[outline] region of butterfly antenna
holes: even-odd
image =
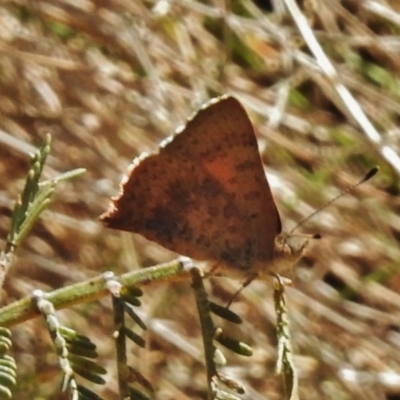
[[[379,167],[376,166],[371,169],[362,179],[346,188],[340,193],[329,201],[302,220],[289,232],[289,235],[293,234],[293,232],[312,218],[317,214],[335,202],[340,198],[353,190],[360,185],[372,178],[379,171]],[[312,236],[315,240],[321,238],[320,234],[316,234]]]

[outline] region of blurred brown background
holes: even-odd
[[[174,255],[140,237],[104,229],[98,222],[130,161],[141,152],[154,150],[158,142],[168,135],[207,99],[223,93],[231,93],[243,103],[254,123],[266,170],[286,231],[378,164],[381,169],[379,175],[310,220],[298,231],[321,234],[323,238],[311,244],[307,257],[296,267],[296,282],[288,298],[302,399],[400,399],[400,349],[399,244],[400,226],[399,177],[400,51],[400,4],[396,1],[356,1],[323,0],[299,2],[315,37],[337,70],[340,81],[349,89],[380,134],[374,142],[354,120],[355,109],[336,94],[335,81],[327,78],[312,55],[283,1],[230,1],[28,0],[1,0],[0,7],[0,238],[4,247],[13,201],[21,189],[29,164],[29,155],[49,132],[54,142],[44,175],[48,179],[70,169],[84,167],[87,174],[59,186],[54,201],[22,245],[2,292],[3,305],[16,300],[39,288],[49,291],[91,277],[110,269],[117,274],[173,259]],[[200,332],[189,282],[145,288],[143,311],[150,328],[145,337],[149,347],[144,350],[130,349],[130,361],[153,383],[160,399],[204,399],[205,382]],[[226,374],[242,382],[248,391],[244,399],[281,399],[279,378],[273,374],[276,355],[275,320],[269,284],[254,281],[232,306],[246,321],[235,334],[254,347],[254,357],[242,358],[228,354]],[[61,374],[41,320],[35,319],[14,328],[14,352],[19,368],[15,399],[37,398],[58,399]],[[109,370],[107,387],[92,388],[107,399],[117,398],[110,304],[106,298],[98,303],[84,304],[58,314],[65,324],[89,336],[99,347],[102,365]],[[208,291],[223,303],[242,283],[225,279],[213,279]]]

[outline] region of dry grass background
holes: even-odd
[[[247,108],[256,128],[261,152],[286,231],[377,164],[382,168],[379,175],[310,220],[301,230],[322,235],[296,269],[295,287],[289,291],[289,305],[302,399],[400,399],[400,310],[399,239],[400,235],[399,166],[395,157],[387,157],[388,149],[398,154],[400,143],[398,123],[400,116],[400,4],[396,1],[319,0],[301,3],[314,35],[337,70],[341,81],[353,94],[379,133],[379,142],[373,142],[352,117],[347,105],[335,93],[333,83],[320,69],[281,0],[276,2],[224,1],[36,0],[1,0],[0,5],[0,223],[2,246],[6,237],[13,200],[19,192],[28,167],[28,154],[50,132],[53,138],[52,152],[45,171],[46,178],[79,166],[88,169],[84,176],[62,185],[50,207],[22,245],[2,292],[3,305],[28,295],[37,287],[48,291],[91,277],[109,269],[119,273],[169,260],[173,255],[139,237],[103,229],[98,221],[130,160],[143,151],[150,151],[206,99],[227,92],[237,96]],[[130,360],[156,387],[159,399],[204,399],[205,382],[199,326],[189,283],[168,283],[146,288],[142,308],[151,328],[145,335],[148,345],[145,350],[130,349]],[[242,382],[248,391],[244,399],[281,399],[279,378],[273,374],[276,357],[275,318],[269,285],[254,281],[232,306],[246,321],[235,334],[253,346],[254,356],[246,359],[229,355],[224,373]],[[36,319],[13,327],[14,351],[19,367],[15,399],[60,399],[59,386],[61,376],[41,319]],[[58,314],[65,324],[91,337],[99,347],[102,365],[108,369],[107,386],[93,389],[109,400],[117,398],[110,303],[106,298],[100,302],[80,305]],[[242,283],[221,279],[210,282],[208,291],[222,302]]]

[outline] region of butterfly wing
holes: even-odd
[[[223,262],[241,270],[249,269],[254,261],[269,261],[272,257],[275,237],[281,230],[280,219],[264,172],[251,122],[241,104],[233,97],[222,97],[209,102],[183,126],[175,136],[161,147],[157,153],[134,160],[123,185],[121,195],[113,201],[110,208],[101,218],[106,225],[112,228],[135,232],[176,252],[200,260]]]

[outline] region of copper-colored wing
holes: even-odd
[[[156,242],[173,251],[198,260],[216,261],[246,272],[255,261],[267,261],[272,258],[275,238],[281,230],[280,219],[265,176],[252,125],[244,109],[236,99],[224,96],[207,102],[170,140],[164,142],[157,153],[135,159],[122,185],[122,192],[119,197],[114,199],[108,211],[100,217],[107,227],[138,233],[151,240]]]

